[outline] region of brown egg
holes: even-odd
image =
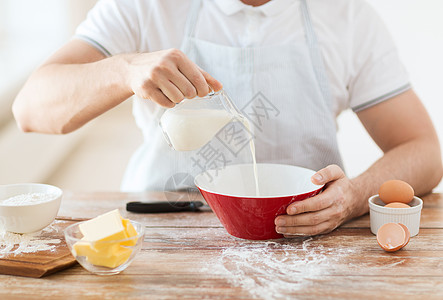
[[[382,184],[379,190],[379,196],[382,201],[386,204],[393,202],[409,203],[413,199],[414,195],[414,191],[412,187],[407,183],[403,181],[399,180],[389,180]]]
[[[409,208],[411,207],[407,204],[399,202],[392,202],[390,203],[385,205],[384,207],[397,208]]]
[[[407,226],[400,223],[397,223],[401,226],[402,226],[405,231],[406,235],[405,242],[402,247],[402,248],[406,246],[409,242],[410,238],[410,232]]]
[[[382,249],[388,252],[393,252],[398,250],[402,248],[405,243],[407,239],[405,230],[402,226],[396,223],[386,223],[380,227],[377,233],[377,241]]]

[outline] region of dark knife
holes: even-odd
[[[187,201],[171,202],[163,201],[161,202],[128,202],[126,205],[126,210],[131,212],[142,213],[162,213],[183,212],[195,212],[201,210],[199,209],[205,205],[200,201]]]

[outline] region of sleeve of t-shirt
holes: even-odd
[[[136,1],[128,0],[100,0],[89,12],[86,19],[77,27],[74,38],[81,39],[93,46],[107,56],[110,56],[122,53],[128,53],[138,51],[140,42],[140,29],[138,19]]]
[[[358,3],[354,17],[351,40],[352,40],[351,61],[352,66],[350,80],[348,88],[350,97],[350,106],[354,112],[363,110],[402,93],[411,88],[409,82],[409,78],[406,70],[400,59],[394,42],[389,32],[384,23],[373,7],[364,1],[355,1]]]

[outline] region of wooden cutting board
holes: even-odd
[[[43,239],[48,240],[59,239],[61,243],[55,244],[50,244],[55,246],[54,250],[49,250],[30,253],[10,254],[0,257],[0,274],[13,275],[38,278],[54,273],[72,266],[77,262],[70,252],[65,242],[63,230],[69,225],[75,223],[73,220],[56,220],[39,235],[38,239]]]

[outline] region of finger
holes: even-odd
[[[159,89],[152,89],[150,92],[149,96],[148,94],[148,99],[157,103],[162,106],[167,108],[171,108],[175,106],[175,103],[174,103],[168,99],[163,92]]]
[[[290,216],[292,215],[282,215],[278,216],[275,220],[275,225],[279,227],[296,226],[311,226],[320,224],[329,220],[334,214],[334,210],[330,207],[316,212],[306,213]]]
[[[320,170],[315,174],[311,177],[311,180],[314,184],[319,185],[325,184],[331,181],[337,180],[342,178],[346,176],[345,175],[343,171],[339,166],[335,165],[330,165]]]
[[[299,238],[304,236],[308,236],[309,235],[303,234],[294,234],[288,235],[290,234],[284,234],[284,237],[287,238]]]
[[[207,83],[214,91],[218,91],[222,89],[223,87],[223,86],[219,81],[214,78],[208,73],[202,69],[200,67],[199,69],[200,71],[203,75]]]
[[[288,227],[277,227],[276,229],[277,233],[283,234],[283,235],[287,236],[296,235],[294,236],[306,235],[310,236],[314,235],[323,234],[327,233],[335,229],[335,228],[331,222],[324,222],[318,225],[310,226]]]
[[[193,84],[177,69],[177,72],[172,73],[168,78],[180,91],[184,96],[184,97],[189,99],[193,98],[197,96],[197,92]]]
[[[172,82],[165,80],[165,81],[160,83],[159,86],[160,89],[167,98],[171,101],[175,103],[179,103],[180,102],[184,99],[184,95],[183,94]]]
[[[326,188],[322,193],[310,198],[300,201],[296,201],[288,206],[286,210],[287,214],[290,215],[303,214],[301,213],[320,211],[325,209],[331,206],[334,202],[336,198],[332,189],[333,188]]]
[[[179,60],[178,67],[179,71],[182,73],[195,88],[198,96],[202,97],[206,96],[209,92],[209,88],[205,78],[198,68],[191,60],[187,59],[184,60],[180,61]]]

